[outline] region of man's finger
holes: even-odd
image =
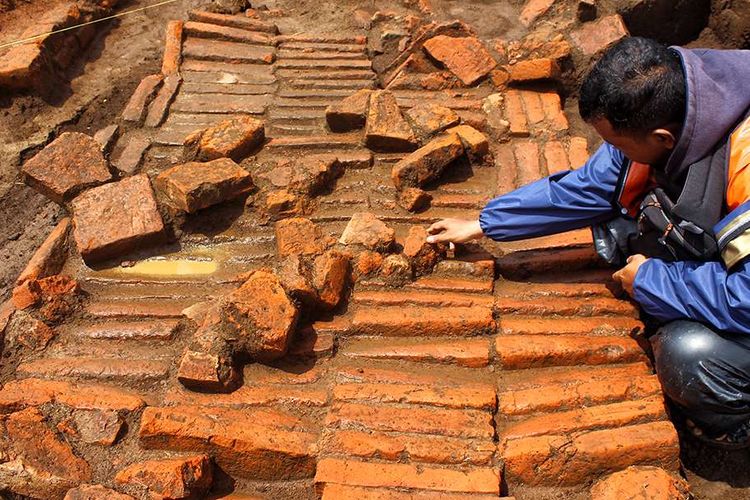
[[[622,281],[622,270],[620,270],[612,274],[613,281],[614,280],[621,283]]]
[[[432,224],[427,230],[428,233],[433,234],[438,233],[446,229],[446,225],[445,225],[444,221],[441,220]]]

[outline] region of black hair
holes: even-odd
[[[679,53],[653,40],[639,37],[628,37],[618,42],[608,49],[584,79],[580,93],[579,110],[582,117],[586,122],[605,117],[615,130],[636,133],[646,133],[676,122],[682,128],[686,110],[686,83]]]

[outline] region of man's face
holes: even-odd
[[[591,125],[603,139],[624,153],[626,157],[635,162],[651,165],[658,165],[666,161],[674,148],[676,141],[674,136],[667,129],[659,129],[644,135],[625,132],[616,131],[606,118],[598,118],[591,121]]]

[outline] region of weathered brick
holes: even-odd
[[[517,181],[519,185],[525,185],[540,179],[542,176],[540,160],[539,156],[540,154],[537,143],[532,141],[515,142],[513,149],[516,160],[517,170]]]
[[[355,498],[359,500],[497,500],[497,495],[491,495],[475,494],[470,496],[460,493],[454,493],[431,491],[417,490],[411,489],[407,491],[400,489],[373,487],[350,486],[337,484],[328,483],[323,486],[321,500],[336,500],[346,498]],[[507,500],[514,500],[510,497],[503,497]]]
[[[213,394],[196,392],[178,387],[169,390],[165,395],[164,404],[170,406],[186,405],[193,406],[241,408],[243,407],[286,404],[297,406],[303,406],[320,407],[325,406],[328,400],[328,391],[318,387],[290,387],[286,385],[269,385],[255,386],[245,385],[228,394]]]
[[[123,120],[140,124],[144,119],[148,104],[155,95],[163,79],[163,74],[145,76],[134,92],[123,111],[121,116]]]
[[[172,20],[167,23],[165,34],[165,41],[161,73],[166,76],[179,74],[182,54],[183,29],[184,25],[183,21],[177,20]]]
[[[98,143],[89,136],[80,133],[66,132],[61,135],[23,165],[22,172],[26,183],[52,200],[58,203],[67,202],[83,190],[102,184],[112,178]]]
[[[489,279],[469,279],[433,276],[425,276],[410,284],[409,288],[421,290],[446,291],[473,293],[491,293],[494,285],[494,276],[489,277]]]
[[[262,146],[265,139],[265,129],[262,121],[246,116],[241,116],[228,120],[222,121],[205,129],[193,133],[185,139],[185,157],[190,160],[207,161],[227,157],[237,162],[241,161],[252,152]]]
[[[584,165],[588,160],[590,156],[586,139],[581,137],[571,137],[569,143],[568,149],[569,161],[573,169],[574,168],[578,168]]]
[[[219,467],[229,474],[256,480],[300,479],[313,476],[315,468],[315,451],[316,435],[308,430],[310,426],[306,422],[276,410],[266,409],[249,409],[237,410],[218,408],[181,406],[172,408],[149,407],[143,412],[139,434],[141,445],[149,449],[165,449],[177,451],[204,452],[210,453]]]
[[[438,35],[424,43],[423,49],[433,58],[443,64],[467,86],[471,86],[489,73],[497,64],[485,47],[476,37],[462,37],[456,38],[443,35]]]
[[[508,441],[503,446],[501,452],[505,466],[507,480],[510,486],[522,482],[527,485],[572,485],[588,481],[597,476],[613,472],[631,465],[656,465],[672,471],[679,469],[679,443],[673,425],[668,421],[663,421],[584,433],[571,438],[563,436],[541,436]]]
[[[112,124],[101,129],[94,134],[93,139],[99,144],[104,155],[108,157],[114,146],[119,136],[120,129],[118,124]]]
[[[131,137],[124,148],[116,159],[112,161],[113,166],[124,176],[129,176],[134,174],[139,170],[145,154],[147,150],[151,145],[150,139],[143,137]]]
[[[510,82],[526,82],[531,81],[556,79],[560,77],[560,69],[557,63],[554,59],[546,58],[540,58],[520,61],[509,66],[510,78]]]
[[[362,427],[376,431],[393,432],[404,432],[468,438],[491,438],[494,434],[491,414],[481,410],[463,410],[412,406],[406,407],[349,403],[336,403],[331,409],[325,419],[325,426],[343,428],[358,428]]]
[[[548,141],[544,147],[544,155],[548,173],[552,175],[556,173],[570,170],[570,166],[567,155],[563,146],[559,141]]]
[[[100,357],[94,358],[44,358],[20,364],[17,369],[18,375],[46,378],[72,378],[104,380],[111,380],[134,384],[152,382],[165,379],[169,374],[170,363],[164,361],[148,360],[104,359]]]
[[[339,103],[330,105],[326,109],[326,120],[330,129],[335,132],[346,132],[364,127],[368,113],[369,105],[372,91],[367,89],[363,89],[344,99]]]
[[[529,0],[523,8],[519,18],[520,22],[527,27],[531,26],[537,19],[547,13],[556,0]]]
[[[359,290],[354,295],[354,303],[362,305],[377,306],[400,306],[415,305],[439,307],[443,308],[476,306],[483,307],[492,307],[494,303],[493,297],[485,295],[461,293],[448,291],[440,292],[419,292],[399,290],[388,291],[366,290]],[[501,324],[505,325],[511,318],[501,318]],[[580,333],[576,331],[571,333]]]
[[[343,353],[346,357],[376,359],[397,359],[410,361],[453,364],[474,368],[485,366],[489,363],[489,346],[487,340],[479,339],[461,339],[455,340],[436,341],[404,344],[391,342],[385,345],[368,341],[348,344]]]
[[[100,322],[75,328],[73,334],[78,337],[83,338],[117,340],[138,340],[145,341],[154,340],[167,341],[172,339],[175,335],[179,325],[179,321],[160,320],[155,321],[137,321],[118,321]]]
[[[275,24],[261,21],[247,17],[229,15],[197,10],[192,10],[189,14],[190,19],[196,21],[230,27],[239,28],[249,31],[255,31],[269,33],[273,35],[278,34],[278,29]]]
[[[276,222],[275,227],[276,245],[278,255],[282,257],[292,255],[316,255],[321,254],[330,246],[335,242],[329,237],[324,235],[320,227],[308,219],[300,218],[290,218]]]
[[[548,125],[555,131],[567,131],[569,127],[569,124],[562,107],[560,96],[555,92],[543,92],[538,94],[542,102],[542,105]]]
[[[366,130],[366,146],[377,151],[387,151],[401,152],[414,150],[417,144],[417,140],[411,127],[401,114],[399,106],[394,95],[388,91],[376,91],[371,94]]]
[[[189,21],[184,24],[184,30],[187,35],[198,38],[207,38],[238,42],[248,44],[273,45],[273,37],[267,34],[250,31],[244,29],[201,22]]]
[[[103,446],[112,446],[115,442],[123,429],[124,421],[115,411],[109,410],[76,410],[73,414],[73,423],[79,436],[82,441],[88,444],[95,444]]]
[[[214,61],[234,63],[272,64],[275,60],[275,51],[273,47],[254,45],[250,45],[242,43],[196,38],[188,38],[183,42],[182,53],[183,57],[193,59],[208,61]]]
[[[614,315],[628,316],[635,318],[639,316],[639,310],[634,304],[628,301],[609,297],[559,297],[554,301],[539,301],[537,297],[498,296],[496,303],[496,310],[503,314],[517,314],[543,316],[556,314],[567,316],[577,315],[581,316]]]
[[[541,411],[558,410],[562,408],[574,408],[581,405],[613,402],[650,396],[662,392],[657,377],[641,375],[609,378],[593,381],[583,381],[543,385],[544,390],[533,388],[507,391],[499,394],[498,399],[499,412],[506,415],[518,415]]]
[[[417,212],[429,206],[432,196],[432,195],[418,188],[413,188],[409,187],[399,191],[397,197],[398,205],[410,212]]]
[[[315,479],[316,484],[331,483],[360,486],[415,488],[451,492],[499,494],[500,475],[498,469],[488,468],[468,468],[463,471],[394,463],[373,463],[326,458],[318,463]]]
[[[206,493],[213,481],[213,465],[210,458],[206,455],[197,455],[189,457],[160,460],[152,460],[134,463],[117,473],[115,480],[118,484],[143,488],[152,496],[159,496],[163,498],[183,498],[200,496]]]
[[[268,97],[261,95],[204,94],[195,94],[179,93],[175,99],[171,107],[171,111],[202,114],[202,113],[213,114],[244,114],[259,115],[265,113],[268,103]]]
[[[464,149],[460,139],[457,134],[445,134],[434,139],[393,166],[391,174],[391,179],[398,190],[406,187],[421,187],[437,179],[447,167],[464,153]]]
[[[363,212],[356,212],[352,217],[345,228],[338,242],[343,245],[352,245],[361,246],[374,251],[385,252],[389,250],[394,243],[395,231],[371,213]]]
[[[451,109],[443,106],[433,104],[425,103],[413,107],[405,113],[405,117],[412,127],[415,133],[422,143],[427,142],[431,137],[448,128],[459,124],[460,120],[459,116]]]
[[[51,63],[48,59],[42,46],[35,44],[20,44],[9,49],[0,62],[0,86],[16,90],[32,88],[42,91],[50,91],[49,84],[44,81],[48,79],[53,80],[50,76],[53,72]]]
[[[141,318],[147,317],[162,318],[177,318],[182,316],[182,310],[186,307],[194,303],[194,301],[187,303],[182,301],[172,302],[168,302],[161,299],[157,301],[147,300],[98,300],[89,302],[86,309],[87,315],[96,318],[134,317]]]
[[[227,392],[235,389],[240,382],[240,372],[235,368],[230,352],[204,352],[187,348],[183,354],[177,372],[177,379],[184,386],[194,390],[217,392]],[[194,349],[200,349],[197,345]]]
[[[55,331],[43,322],[24,311],[18,310],[12,316],[4,331],[6,345],[30,351],[43,351],[55,336]]]
[[[5,412],[15,411],[31,406],[37,406],[47,403],[57,403],[79,409],[113,410],[134,412],[144,406],[144,401],[135,393],[121,389],[107,386],[35,379],[34,377],[21,380],[13,380],[6,383],[0,391],[0,411]]]
[[[458,307],[448,310],[439,308],[419,307],[385,308],[367,307],[358,307],[355,312],[352,321],[352,331],[360,334],[394,336],[468,336],[479,335],[493,331],[495,326],[494,320],[490,309],[474,307]]]
[[[403,245],[403,254],[410,259],[415,275],[421,275],[430,273],[440,259],[444,259],[447,253],[447,247],[443,244],[435,244],[427,243],[426,239],[428,235],[427,230],[422,226],[412,226]]]
[[[343,298],[345,289],[348,284],[350,271],[350,265],[349,258],[339,251],[333,250],[329,250],[315,259],[312,272],[312,283],[318,292],[319,304],[324,308],[332,309],[339,305]]]
[[[27,281],[42,279],[60,272],[65,262],[67,249],[68,239],[71,223],[71,219],[67,217],[61,219],[57,225],[34,254],[24,269],[16,280],[16,284],[19,285]]]
[[[532,91],[519,91],[523,105],[526,114],[527,122],[532,125],[540,126],[546,117],[541,98],[540,93]]]
[[[100,485],[81,485],[81,486],[68,490],[63,500],[136,500],[132,496],[120,493],[116,491]]]
[[[250,174],[228,158],[220,158],[206,163],[192,162],[176,166],[162,172],[155,180],[155,186],[175,207],[188,213],[192,213],[211,206],[249,193],[254,187]]]
[[[349,384],[343,383],[335,386],[333,390],[333,399],[340,401],[351,401],[373,403],[405,403],[461,409],[467,408],[491,410],[495,408],[496,401],[494,388],[489,385],[473,385],[465,386],[430,388],[417,385],[399,384],[377,384],[357,383]]]
[[[595,335],[626,336],[643,329],[643,323],[634,317],[622,317],[600,316],[573,318],[561,318],[557,317],[543,318],[536,316],[521,316],[509,315],[501,317],[498,321],[499,331],[506,335],[559,335],[572,334],[576,335],[585,334]]]
[[[622,18],[617,13],[600,19],[594,22],[584,24],[581,28],[571,33],[570,36],[575,46],[586,55],[594,55],[607,47],[611,44],[629,35],[628,30]]]
[[[88,262],[96,261],[115,256],[159,241],[163,238],[164,224],[158,211],[148,176],[138,175],[120,181],[91,189],[75,199],[72,204],[73,211],[74,237],[82,257]]]
[[[623,362],[632,362],[642,360],[645,356],[635,339],[620,337],[565,336],[561,335],[553,338],[546,335],[519,335],[517,336],[498,336],[495,340],[495,347],[498,354],[498,360],[505,369],[513,369],[546,366],[560,366],[578,364],[601,364]]]
[[[618,500],[630,497],[639,497],[654,500],[684,500],[692,497],[689,484],[685,480],[658,467],[644,466],[631,466],[624,470],[613,474],[597,482],[591,489],[591,500]]]
[[[29,308],[38,304],[41,299],[41,290],[37,281],[35,280],[28,280],[30,281],[25,281],[18,285],[13,289],[11,299],[15,309],[22,310]]]
[[[505,96],[505,115],[510,127],[509,129],[511,134],[516,137],[529,137],[529,127],[520,92],[516,91],[509,91]]]
[[[161,125],[167,117],[168,113],[169,107],[173,101],[182,82],[182,78],[176,74],[170,74],[165,77],[164,82],[150,106],[144,124],[149,127],[156,127]]]
[[[440,464],[458,464],[489,465],[495,450],[491,440],[473,440],[440,436],[418,435],[397,435],[379,432],[367,432],[352,430],[339,430],[324,438],[322,449],[323,453],[365,458],[397,461],[406,455],[413,461]]]
[[[448,129],[447,132],[458,135],[464,147],[464,149],[472,160],[475,161],[479,160],[489,153],[489,143],[486,136],[471,126],[465,124]]]

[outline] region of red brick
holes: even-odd
[[[361,246],[367,249],[379,252],[385,252],[389,250],[394,243],[395,231],[371,213],[365,212],[358,212],[353,214],[342,234],[339,240],[339,244]]]
[[[492,416],[489,412],[478,410],[465,410],[421,407],[417,406],[401,407],[380,405],[374,406],[365,404],[347,403],[336,403],[331,409],[325,419],[326,426],[346,429],[363,427],[374,431],[415,433],[467,438],[491,438],[494,434],[492,423]]]
[[[590,156],[586,139],[581,137],[572,137],[569,142],[568,151],[570,165],[574,168],[578,168],[582,166],[586,163]]]
[[[0,63],[0,86],[16,90],[32,88],[49,91],[49,83],[45,82],[53,71],[50,63],[46,57],[42,46],[35,44],[22,44],[10,48]]]
[[[379,459],[398,461],[405,455],[412,461],[439,464],[457,464],[490,465],[495,448],[491,440],[472,440],[439,436],[417,435],[397,435],[377,432],[347,431],[335,431],[322,441],[322,453],[343,455],[368,459]]]
[[[265,129],[262,121],[246,116],[239,116],[228,120],[222,121],[202,130],[190,134],[185,140],[185,155],[186,159],[202,161],[208,161],[220,158],[227,157],[237,162],[241,161],[252,152],[262,146],[265,139]]]
[[[543,436],[507,441],[501,451],[509,487],[521,483],[527,485],[572,485],[590,481],[593,477],[613,472],[632,465],[656,465],[672,471],[679,469],[679,445],[676,433],[671,423],[666,421],[584,433],[571,438],[562,436]]]
[[[136,500],[132,496],[120,493],[100,485],[83,485],[69,490],[68,491],[63,500]]]
[[[505,97],[505,115],[510,125],[510,132],[512,136],[519,137],[529,137],[529,126],[520,91],[508,91]]]
[[[451,292],[417,292],[400,290],[386,291],[377,291],[363,290],[354,293],[354,300],[356,304],[376,306],[397,306],[418,305],[450,308],[451,307],[469,307],[473,306],[486,307],[492,307],[494,300],[491,296]]]
[[[646,399],[621,402],[598,406],[594,406],[563,412],[545,414],[518,422],[512,422],[500,432],[501,437],[507,440],[551,434],[566,434],[574,432],[607,428],[613,428],[666,419],[663,396],[657,395]]]
[[[16,347],[26,351],[43,351],[55,336],[55,331],[46,324],[38,319],[23,311],[16,311],[13,315],[5,329],[4,335],[7,345]]]
[[[400,152],[411,151],[417,147],[417,140],[411,127],[402,115],[398,104],[394,95],[388,91],[375,91],[371,95],[365,134],[367,147],[373,150],[388,152]]]
[[[259,115],[265,113],[269,100],[267,96],[259,95],[206,94],[197,94],[179,93],[171,106],[171,112],[180,112],[202,114],[244,114]]]
[[[87,315],[96,318],[132,317],[141,318],[147,317],[162,318],[177,318],[182,316],[182,311],[188,306],[193,304],[194,302],[187,303],[182,301],[176,302],[169,302],[162,300],[157,301],[149,300],[103,300],[89,302],[86,311]]]
[[[428,141],[431,137],[448,128],[459,124],[460,120],[459,116],[452,110],[446,107],[433,104],[425,103],[411,108],[404,115],[411,125],[418,138],[424,143]]]
[[[591,489],[591,500],[620,500],[626,498],[644,498],[652,500],[680,500],[691,498],[690,487],[686,481],[675,474],[671,474],[660,468],[647,466],[631,466],[624,470],[613,474],[597,482]]]
[[[210,453],[222,470],[234,476],[263,480],[298,479],[312,476],[315,469],[315,448],[316,436],[307,430],[309,425],[297,418],[279,411],[270,409],[236,410],[216,408],[181,406],[173,408],[149,407],[143,412],[139,434],[141,445],[148,449],[165,449],[177,451],[202,452]]]
[[[570,166],[567,155],[563,146],[559,141],[548,141],[544,147],[544,153],[548,174],[552,175],[559,172],[570,171]]]
[[[538,94],[542,101],[542,106],[544,110],[546,119],[552,130],[557,131],[567,131],[569,127],[569,123],[563,111],[561,101],[559,95],[555,92],[543,92]]]
[[[140,124],[144,118],[147,109],[147,105],[156,93],[163,80],[163,75],[159,74],[155,75],[149,75],[143,78],[131,97],[121,115],[123,120],[133,122]]]
[[[473,37],[451,37],[443,35],[438,35],[425,42],[423,48],[430,56],[444,65],[466,85],[471,86],[489,73],[496,65],[495,61],[487,50],[479,40]]]
[[[523,104],[525,110],[528,123],[534,125],[540,125],[546,118],[539,92],[527,91],[520,91],[520,93]]]
[[[275,61],[275,51],[273,47],[267,46],[252,45],[226,41],[197,38],[190,37],[185,39],[182,45],[182,54],[184,58],[208,61],[216,61],[232,63],[271,64]]]
[[[366,59],[352,59],[348,60],[344,59],[337,59],[331,60],[325,59],[321,60],[297,59],[282,59],[276,62],[276,68],[283,70],[300,70],[308,72],[315,70],[324,70],[340,72],[341,71],[354,71],[358,70],[365,71],[370,71],[372,63]]]
[[[27,265],[16,280],[16,284],[19,285],[29,280],[35,280],[43,278],[59,273],[65,263],[69,232],[71,224],[71,219],[65,216],[57,225],[34,254]]]
[[[421,187],[438,178],[449,165],[464,153],[463,145],[459,137],[454,134],[446,134],[433,139],[421,148],[405,157],[394,166],[391,173],[391,179],[398,190],[404,187]]]
[[[466,152],[473,161],[477,161],[489,153],[489,143],[486,136],[471,126],[465,124],[450,128],[446,131],[449,133],[453,133],[459,136]]]
[[[460,339],[454,340],[435,341],[414,343],[388,342],[387,346],[380,342],[373,342],[369,340],[348,343],[343,353],[346,357],[374,359],[396,359],[420,362],[444,363],[475,368],[485,366],[489,363],[489,342],[485,339]]]
[[[451,492],[499,494],[500,475],[498,470],[491,468],[468,468],[462,471],[449,469],[435,468],[405,464],[395,464],[373,463],[325,458],[318,463],[315,479],[316,484],[330,483],[359,486],[414,488]]]
[[[520,335],[516,336],[498,336],[495,340],[495,346],[500,364],[506,369],[514,369],[545,366],[561,366],[579,364],[603,364],[629,362],[634,362],[644,359],[645,355],[636,341],[632,338],[599,336],[601,337],[563,335],[552,337],[545,335]]]
[[[89,379],[112,380],[135,384],[151,382],[164,379],[169,375],[169,363],[164,361],[150,360],[104,359],[100,358],[44,358],[20,364],[17,369],[18,375],[48,378],[72,378]]]
[[[527,27],[531,26],[537,19],[547,13],[556,0],[529,0],[525,5],[519,17],[520,22]]]
[[[21,380],[15,380],[7,382],[0,391],[0,410],[4,412],[15,411],[30,406],[37,406],[47,403],[61,404],[79,409],[112,410],[134,412],[144,406],[144,402],[139,395],[129,391],[108,386],[44,380],[29,378]]]
[[[160,460],[152,460],[134,463],[117,473],[115,480],[118,484],[144,488],[152,497],[175,498],[197,497],[205,494],[212,484],[213,478],[213,465],[210,458],[206,455],[197,455],[189,457]]]
[[[124,426],[124,422],[117,412],[109,410],[76,410],[73,414],[73,422],[81,440],[88,444],[94,444],[102,446],[113,446]]]
[[[606,378],[600,380],[568,383],[551,384],[535,388],[506,391],[498,395],[499,413],[506,415],[521,415],[541,411],[558,410],[564,408],[574,408],[581,405],[613,402],[650,396],[661,393],[661,387],[656,377],[644,375]]]
[[[628,316],[635,318],[639,316],[638,308],[631,302],[614,298],[602,297],[577,297],[573,298],[559,297],[553,301],[540,301],[538,297],[522,298],[498,296],[496,304],[496,310],[503,314],[517,314],[542,316],[555,314],[569,316],[593,316],[610,314]]]
[[[321,254],[334,242],[330,237],[324,236],[321,228],[308,219],[300,218],[290,218],[276,222],[275,229],[277,251],[278,255],[282,257],[292,255],[314,255]]]
[[[166,76],[178,74],[180,70],[184,23],[178,20],[172,20],[167,23],[166,30],[164,50],[162,64],[162,74]]]
[[[170,74],[166,76],[163,84],[150,106],[145,121],[145,125],[149,127],[156,127],[162,124],[167,118],[169,107],[173,101],[182,82],[182,78],[176,74]]]
[[[55,202],[60,203],[68,201],[84,190],[103,183],[109,180],[111,176],[99,144],[87,135],[74,132],[66,132],[61,135],[23,165],[22,172],[26,183]]]
[[[444,244],[435,244],[427,243],[426,239],[428,235],[427,230],[422,226],[412,226],[403,244],[403,254],[410,260],[416,276],[429,274],[438,262],[446,256],[447,248]]]
[[[494,279],[486,279],[482,280],[476,279],[449,278],[437,276],[427,276],[421,278],[409,285],[409,288],[419,290],[446,291],[473,293],[491,293],[493,289],[494,283]]]
[[[368,89],[363,89],[344,99],[339,103],[330,105],[326,109],[326,121],[331,131],[338,132],[346,132],[364,127],[366,122],[372,91]]]
[[[173,339],[177,331],[179,323],[176,321],[153,321],[139,322],[114,321],[110,322],[100,322],[75,328],[74,335],[83,338],[117,340],[136,340],[147,341],[152,340],[167,341]]]
[[[495,162],[495,166],[497,170],[497,175],[498,181],[496,194],[501,195],[512,191],[517,187],[516,180],[517,173],[515,166],[515,159],[510,143],[498,145],[494,150]]]
[[[176,166],[162,172],[154,181],[155,186],[175,207],[188,213],[193,213],[197,211],[249,193],[254,187],[250,174],[228,158],[220,158],[206,163],[192,162]]]
[[[553,368],[542,370],[536,370],[530,374],[525,371],[506,372],[505,387],[514,390],[543,387],[549,385],[559,385],[563,386],[583,384],[595,381],[618,379],[627,377],[636,378],[642,375],[652,375],[653,371],[647,362],[638,362],[627,364]]]
[[[509,66],[510,78],[510,82],[526,82],[530,81],[556,79],[560,77],[560,68],[555,60],[547,58],[540,58],[520,61],[515,64]]]
[[[151,145],[151,140],[143,137],[130,137],[126,145],[117,158],[112,161],[112,165],[124,176],[129,176],[134,174],[139,170],[145,154],[147,150]]]
[[[273,45],[274,42],[273,37],[267,34],[254,32],[239,28],[227,26],[222,26],[210,23],[187,21],[184,26],[185,33],[189,36],[199,38],[207,38],[238,42],[248,44]]]
[[[629,35],[627,28],[619,14],[615,14],[610,16],[602,18],[594,22],[586,23],[579,29],[571,33],[570,36],[575,46],[586,55],[593,55],[601,51],[613,43]]]
[[[35,280],[23,282],[12,290],[12,302],[15,308],[21,310],[29,308],[38,304],[41,299],[41,290],[37,281]]]
[[[539,155],[540,154],[537,143],[530,141],[524,141],[514,143],[514,152],[516,160],[517,170],[517,176],[518,184],[522,186],[538,180],[542,177],[541,167]]]
[[[352,331],[359,334],[393,336],[471,336],[484,334],[494,330],[495,325],[491,310],[477,307],[458,307],[450,309],[423,307],[390,308],[360,307],[355,310],[352,322]]]
[[[506,335],[567,335],[572,334],[577,335],[581,334],[619,336],[628,336],[643,330],[643,323],[634,317],[622,317],[600,316],[573,318],[561,318],[557,317],[543,318],[535,316],[514,316],[509,315],[501,317],[498,321],[499,331]]]
[[[380,383],[376,384],[359,383],[345,384],[337,384],[333,390],[333,399],[339,401],[349,401],[373,403],[404,403],[462,409],[467,408],[493,410],[495,406],[495,392],[492,386],[486,385],[479,385],[433,388],[404,384],[394,384],[388,385]]]
[[[208,352],[202,352],[203,346],[193,346],[186,348],[182,356],[177,372],[177,378],[179,382],[190,389],[211,392],[227,392],[233,390],[240,382],[240,375],[234,364],[231,354],[228,347],[222,350],[221,347],[211,349],[212,345],[207,348]],[[207,343],[212,344],[210,339]]]
[[[254,386],[246,385],[228,394],[215,394],[201,393],[177,387],[169,390],[164,397],[164,404],[171,406],[183,405],[198,406],[239,408],[251,406],[275,405],[282,404],[300,406],[322,407],[326,405],[328,398],[327,390],[316,387],[288,387],[284,385],[270,386],[271,385]]]
[[[249,31],[265,32],[274,35],[278,34],[278,29],[275,24],[257,20],[246,17],[222,14],[196,10],[192,10],[189,14],[190,19],[196,21],[230,27],[239,28]]]

